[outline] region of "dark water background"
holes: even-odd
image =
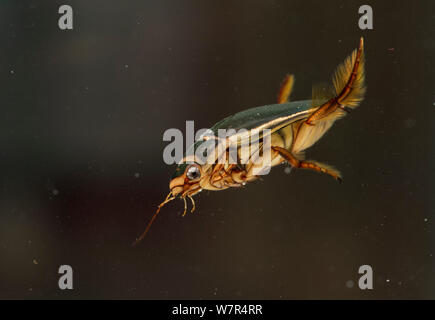
[[[435,298],[435,225],[433,181],[435,177],[434,14],[434,2],[427,1],[239,1],[91,1],[69,1],[74,10],[74,31],[61,31],[57,26],[58,8],[64,1],[2,1],[0,5],[0,164],[0,298],[61,298],[230,299]],[[196,129],[207,127],[228,115],[247,108],[275,102],[278,87],[285,73],[295,73],[296,79],[292,100],[309,99],[313,83],[329,81],[333,69],[356,47],[360,36],[365,36],[368,94],[360,108],[334,126],[307,154],[309,158],[335,165],[345,175],[342,186],[327,176],[304,171],[284,172],[284,167],[275,168],[269,176],[240,190],[204,192],[197,198],[198,210],[181,219],[182,202],[173,202],[164,209],[143,243],[135,249],[129,246],[168,192],[168,180],[174,168],[163,163],[163,132],[169,128],[185,129],[185,120],[195,120]],[[58,267],[66,263],[74,268],[74,290],[67,292],[57,289]],[[374,290],[362,291],[357,287],[359,265],[370,264],[374,271]],[[358,29],[358,7],[369,3],[374,9],[374,31]]]

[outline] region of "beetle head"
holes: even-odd
[[[169,186],[170,192],[173,196],[179,196],[183,198],[187,196],[192,196],[196,194],[202,190],[200,184],[204,174],[202,169],[200,165],[196,163],[186,164],[188,163],[179,164],[171,179]]]
[[[184,201],[185,205],[185,209],[183,215],[183,217],[186,213],[187,208],[186,197],[190,198],[192,202],[193,206],[191,212],[193,212],[195,205],[192,196],[201,191],[202,189],[200,185],[200,182],[202,178],[202,171],[201,166],[195,163],[191,164],[181,163],[177,168],[170,182],[170,191],[166,198],[158,207],[155,213],[148,224],[144,232],[137,238],[133,244],[134,245],[141,241],[146,235],[154,220],[160,211],[161,208],[174,199],[179,195]]]

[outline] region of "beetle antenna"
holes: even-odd
[[[141,241],[142,241],[145,236],[149,230],[151,226],[161,209],[165,204],[171,201],[177,197],[173,196],[171,198],[172,192],[171,190],[167,196],[165,200],[159,205],[155,213],[152,217],[145,230],[133,243],[132,246],[138,245],[137,244]]]

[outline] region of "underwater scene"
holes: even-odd
[[[357,1],[267,0],[239,1],[53,1],[1,1],[0,6],[0,34],[3,45],[0,54],[0,157],[2,165],[0,184],[0,299],[137,299],[152,300],[435,299],[435,182],[434,2]]]

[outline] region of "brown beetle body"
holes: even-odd
[[[304,152],[321,138],[331,127],[335,121],[343,117],[352,109],[356,108],[364,98],[365,88],[363,38],[361,38],[359,46],[337,69],[333,77],[333,89],[326,91],[322,88],[313,87],[312,100],[288,102],[293,87],[294,79],[292,75],[287,76],[282,85],[278,97],[278,104],[253,108],[237,113],[222,120],[211,128],[213,135],[195,143],[193,149],[197,148],[207,141],[215,140],[216,145],[224,146],[221,151],[213,153],[213,159],[204,163],[198,160],[195,155],[186,156],[180,162],[169,185],[170,191],[165,201],[161,204],[144,233],[136,241],[141,241],[155,217],[163,205],[179,196],[184,200],[185,208],[183,215],[187,212],[186,198],[191,199],[193,206],[192,211],[196,208],[192,197],[202,190],[221,190],[233,187],[239,187],[259,178],[255,171],[259,166],[257,158],[265,152],[264,148],[265,138],[270,138],[270,167],[275,166],[287,161],[292,167],[312,170],[328,174],[341,182],[341,173],[329,165],[310,160],[305,160]],[[244,133],[237,133],[224,139],[220,138],[217,133],[219,129],[244,129]],[[258,149],[252,148],[247,154],[242,147],[258,133]],[[230,147],[236,148],[237,152],[236,161],[231,163]],[[260,134],[266,129],[269,133],[267,137]],[[243,164],[239,159],[244,159]]]

